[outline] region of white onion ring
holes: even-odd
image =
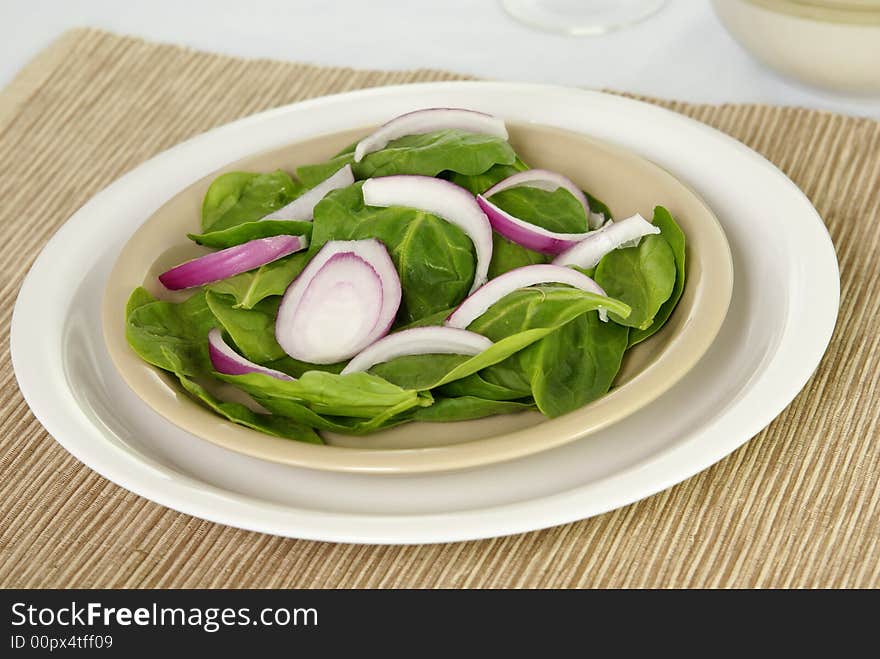
[[[438,354],[476,355],[493,345],[492,341],[481,335],[467,330],[444,327],[431,326],[410,329],[390,334],[368,347],[352,359],[342,371],[342,375],[368,370],[373,366],[405,355]]]
[[[538,264],[513,269],[493,279],[463,301],[447,318],[444,324],[449,327],[464,329],[485,312],[494,304],[507,295],[517,290],[531,286],[548,283],[560,283],[569,285],[584,291],[606,296],[605,291],[591,278],[573,269],[554,265]],[[600,308],[600,316],[607,317],[607,312]]]
[[[608,223],[600,229],[592,233],[583,240],[560,254],[554,260],[552,264],[562,266],[576,266],[587,269],[596,266],[604,255],[618,248],[638,240],[645,235],[657,234],[661,232],[660,228],[649,222],[639,214],[628,218]]]
[[[388,332],[399,308],[402,292],[399,277],[385,246],[376,239],[350,241],[328,241],[288,288],[279,306],[275,329],[276,339],[284,351],[293,358],[316,364],[336,363],[350,358]]]

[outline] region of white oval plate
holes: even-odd
[[[286,536],[344,542],[415,543],[465,540],[532,530],[592,516],[646,497],[685,479],[724,457],[762,429],[793,399],[815,369],[829,341],[837,315],[839,282],[835,253],[825,227],[807,199],[778,169],[742,144],[698,122],[648,104],[601,93],[548,86],[501,83],[432,83],[375,89],[310,100],[253,116],[203,134],[151,159],[98,194],[60,229],[37,259],[20,292],[12,323],[12,357],[20,387],[35,414],[57,441],[87,465],[119,485],[166,506],[216,522]],[[356,123],[377,123],[402,112],[430,106],[460,106],[580,132],[623,146],[665,167],[704,198],[722,222],[734,257],[735,284],[730,310],[718,338],[697,367],[667,393],[632,416],[591,437],[526,458],[472,470],[430,475],[391,476],[321,472],[264,462],[221,449],[184,432],[153,412],[122,382],[106,354],[100,327],[100,306],[106,278],[120,248],[139,225],[172,195],[224,164],[276,145],[344,129]]]

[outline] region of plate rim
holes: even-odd
[[[826,275],[835,275],[818,282],[825,312],[810,326],[809,345],[789,364],[794,372],[781,373],[780,364],[767,366],[762,373],[764,387],[774,395],[763,398],[761,411],[735,414],[729,408],[696,431],[683,436],[679,445],[653,455],[643,463],[612,476],[545,497],[473,510],[413,515],[371,515],[305,510],[234,493],[162,466],[158,471],[149,459],[135,459],[131,452],[106,442],[103,451],[72,435],[65,422],[84,421],[90,430],[97,430],[66,390],[53,402],[73,404],[80,418],[67,417],[51,405],[39,388],[39,376],[25,369],[26,353],[40,355],[35,346],[29,346],[22,319],[26,314],[24,299],[37,285],[38,273],[74,227],[70,219],[55,233],[34,262],[21,287],[13,314],[10,340],[12,361],[20,388],[37,419],[65,449],[101,475],[127,489],[170,508],[208,520],[260,532],[318,540],[399,544],[469,540],[540,529],[589,517],[640,500],[700,472],[748,441],[789,404],[814,372],[828,344],[836,322],[839,297],[839,271],[834,248],[825,225],[805,195],[777,167],[745,145],[708,125],[646,102],[600,92],[540,84],[493,82],[439,82],[383,87],[332,95],[276,108],[222,126],[215,131],[245,126],[288,111],[292,106],[310,107],[342,95],[363,99],[390,94],[467,89],[509,93],[577,96],[578,102],[593,99],[636,107],[661,119],[695,130],[738,152],[788,190],[810,216],[816,240],[815,255]],[[714,443],[694,442],[694,435],[716,433],[723,420],[740,422],[737,432],[724,435]],[[630,476],[637,471],[640,486],[621,495],[614,487]],[[163,152],[163,162],[185,146],[206,138],[204,133]],[[126,184],[134,169],[103,190],[105,194]],[[70,218],[86,213],[91,201]]]

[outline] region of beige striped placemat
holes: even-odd
[[[375,547],[290,540],[233,529],[168,510],[115,486],[70,457],[34,420],[16,387],[8,352],[8,331],[13,299],[32,260],[59,225],[101,188],[145,159],[201,131],[263,109],[314,96],[379,85],[462,77],[434,71],[373,72],[270,61],[245,61],[88,30],[70,32],[30,65],[0,96],[0,334],[0,587],[611,587],[880,587],[880,405],[880,123],[801,109],[748,105],[714,106],[659,102],[733,135],[774,161],[806,192],[825,219],[838,251],[842,272],[842,314],[828,354],[805,390],[771,426],[734,454],[690,480],[646,500],[596,518],[543,531],[478,542],[410,547]]]

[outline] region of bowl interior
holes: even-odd
[[[157,282],[156,275],[175,264],[209,251],[188,241],[186,233],[199,231],[200,205],[209,184],[221,172],[236,170],[267,171],[280,168],[291,171],[300,165],[322,161],[363,135],[369,128],[359,128],[291,144],[232,163],[181,191],[158,210],[134,234],[122,250],[107,283],[103,311],[104,332],[110,356],[125,381],[151,408],[187,431],[226,448],[271,461],[323,469],[348,471],[415,472],[448,470],[514,458],[565,443],[605,427],[653,400],[685,374],[705,352],[721,326],[730,298],[733,276],[729,247],[717,219],[699,197],[663,169],[627,151],[572,132],[530,124],[509,124],[510,141],[521,157],[531,165],[562,172],[607,203],[616,218],[639,212],[650,219],[655,205],[662,204],[673,213],[688,238],[688,280],[679,305],[661,332],[628,351],[614,387],[606,396],[560,418],[549,420],[534,411],[458,423],[413,423],[362,438],[324,432],[328,446],[309,445],[268,436],[223,420],[188,398],[167,374],[141,361],[125,342],[123,307],[132,289],[142,284],[158,298],[176,301],[187,298],[188,292],[169,292]]]

